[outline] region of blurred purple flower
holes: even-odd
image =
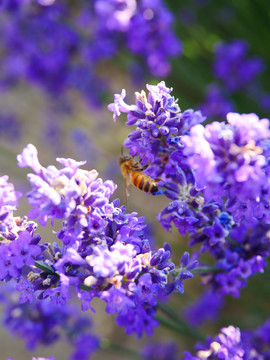
[[[235,40],[230,43],[220,43],[217,45],[215,50],[216,56],[214,67],[214,73],[216,77],[222,80],[227,89],[233,92],[240,90],[244,88],[252,82],[264,69],[265,65],[262,59],[258,57],[248,57],[248,53],[249,47],[248,43],[242,40]]]

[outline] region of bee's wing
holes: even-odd
[[[125,187],[126,201],[130,195],[130,193],[128,189],[131,184],[132,176],[130,172],[125,178]]]

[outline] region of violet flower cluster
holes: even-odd
[[[258,57],[249,57],[248,52],[249,48],[248,43],[244,41],[239,39],[240,40],[235,40],[228,44],[224,43],[218,43],[215,50],[215,57],[214,72],[215,76],[223,82],[227,89],[234,92],[235,91],[242,89],[253,82],[258,75],[263,71],[265,65],[262,59]]]
[[[95,296],[107,302],[106,311],[110,314],[117,314],[117,324],[124,327],[128,334],[135,333],[140,337],[145,331],[149,336],[158,325],[155,315],[158,297],[167,295],[174,291],[183,293],[183,281],[194,276],[190,271],[197,265],[197,259],[184,253],[177,268],[171,260],[172,252],[169,244],[164,244],[163,248],[153,251],[144,233],[144,217],[137,218],[136,213],[126,214],[124,206],[119,206],[119,200],[110,201],[110,197],[117,186],[110,180],[103,182],[95,170],[89,171],[79,168],[86,163],[58,157],[57,161],[63,166],[60,170],[54,166],[43,167],[39,162],[36,148],[29,144],[17,158],[20,167],[31,167],[35,173],[27,174],[33,190],[27,193],[29,204],[33,207],[28,214],[29,218],[38,218],[39,224],[48,225],[48,219],[52,226],[55,221],[62,220],[61,230],[56,235],[61,244],[41,241],[41,237],[35,233],[37,224],[24,218],[14,218],[12,213],[4,216],[5,226],[1,234],[0,259],[0,279],[5,282],[13,278],[17,280],[16,288],[20,293],[20,303],[30,302],[34,304],[38,301],[47,301],[53,308],[65,305],[72,292],[76,292],[81,302],[82,310],[92,309],[90,302]],[[7,204],[12,205],[17,198],[12,186],[7,182],[7,178],[3,177],[3,214]]]
[[[249,54],[249,44],[245,41],[241,39],[236,39],[227,43],[220,42],[216,44],[214,51],[215,55],[213,69],[213,75],[218,81],[209,85],[205,100],[201,107],[202,113],[208,117],[222,119],[229,112],[234,110],[234,104],[232,99],[232,95],[241,93],[259,105],[259,107],[265,110],[269,110],[269,94],[264,91],[260,77],[266,67],[264,62],[259,56],[253,56]]]
[[[246,360],[269,359],[270,354],[269,337],[270,322],[268,318],[261,326],[253,330],[241,330],[237,327],[231,325],[221,329],[219,334],[213,337],[208,336],[205,342],[197,343],[195,347],[195,355],[187,351],[183,351],[183,356],[179,356],[179,351],[176,343],[172,342],[168,343],[155,343],[144,346],[141,352],[142,356],[146,359],[153,360],[153,359],[160,360],[205,360],[209,359],[226,360]]]
[[[246,114],[228,113],[226,122],[214,122],[205,126],[201,124],[205,119],[200,112],[191,109],[181,112],[177,102],[171,94],[172,89],[167,88],[163,81],[157,85],[147,85],[148,95],[143,91],[135,94],[137,104],[129,105],[124,102],[125,91],[115,97],[115,102],[107,107],[114,112],[114,119],[122,113],[127,113],[127,125],[136,126],[136,130],[130,133],[124,143],[132,156],[137,156],[142,164],[148,163],[147,174],[153,178],[158,178],[159,191],[155,194],[163,194],[173,201],[158,214],[158,220],[166,230],[170,230],[173,223],[182,235],[190,234],[190,245],[201,244],[201,252],[207,251],[214,257],[216,265],[213,271],[205,269],[204,284],[210,284],[212,289],[216,292],[238,296],[241,288],[246,285],[248,278],[257,272],[262,272],[267,263],[266,259],[269,254],[269,184],[268,155],[270,131],[268,119],[260,119],[256,114]]]
[[[122,1],[114,0],[106,1],[102,0],[84,1],[71,4],[61,0],[54,1],[44,0],[34,1],[6,0],[0,4],[0,26],[2,63],[0,75],[0,84],[2,88],[9,88],[18,82],[23,80],[37,85],[52,95],[61,93],[62,98],[68,95],[69,91],[75,89],[87,100],[95,104],[100,104],[100,96],[103,91],[102,80],[96,74],[96,66],[102,61],[115,57],[122,48],[123,44],[131,53],[146,63],[152,75],[159,77],[167,76],[170,71],[170,59],[180,54],[181,50],[181,44],[172,31],[173,15],[162,0],[126,0]]]
[[[219,314],[221,310],[224,305],[224,297],[221,292],[210,289],[206,289],[193,303],[189,303],[187,307],[181,310],[181,312],[183,315],[192,326],[197,327],[207,321],[213,321],[218,318]]]
[[[92,323],[88,317],[82,315],[77,307],[68,304],[63,307],[53,307],[48,297],[43,301],[38,301],[34,303],[24,302],[18,302],[18,294],[11,281],[10,285],[1,286],[1,295],[0,300],[4,307],[3,316],[2,320],[6,330],[10,332],[12,336],[24,341],[26,348],[31,352],[41,345],[46,346],[51,346],[59,340],[64,338],[73,348],[69,358],[71,360],[87,360],[92,354],[98,350],[100,341],[96,335],[93,335]]]
[[[221,329],[221,333],[213,338],[209,336],[205,344],[200,343],[196,345],[196,353],[194,356],[188,352],[184,352],[184,356],[183,360],[192,360],[221,359],[219,360],[227,359],[236,360],[265,359],[269,359],[270,353],[269,340],[269,331],[270,323],[268,319],[265,323],[255,330],[251,330],[241,331],[238,327],[231,326]]]

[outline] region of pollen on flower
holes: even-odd
[[[27,275],[27,279],[30,283],[34,283],[34,281],[38,279],[40,276],[40,274],[38,273],[36,273],[32,271],[30,271]]]
[[[213,341],[210,346],[210,347],[214,354],[216,354],[219,350],[221,348],[221,344],[215,341]]]
[[[48,279],[43,280],[42,284],[45,286],[50,286],[52,281],[50,278],[46,278]]]
[[[51,183],[52,188],[53,188],[58,192],[61,194],[62,194],[66,193],[64,191],[65,187],[69,184],[69,180],[68,179],[65,175],[64,175],[54,178],[52,182]]]
[[[204,359],[208,359],[209,356],[212,355],[212,351],[210,350],[201,350],[197,352],[197,354],[198,358],[203,360]]]
[[[147,252],[147,253],[137,255],[136,258],[136,259],[140,260],[142,267],[148,267],[150,265],[151,253]]]

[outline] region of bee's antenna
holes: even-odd
[[[123,144],[121,147],[121,154],[123,157]]]

